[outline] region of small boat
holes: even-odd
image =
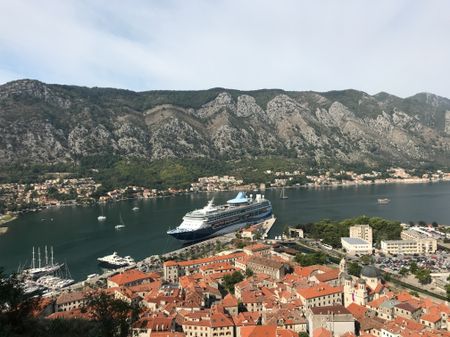
[[[386,198],[380,198],[378,199],[377,200],[378,204],[388,204],[390,201],[390,199]]]
[[[120,224],[115,226],[115,229],[118,230],[125,228],[125,225],[122,218],[121,213],[120,216]]]
[[[285,195],[285,188],[283,187],[280,195],[280,199],[288,199],[288,196]]]
[[[139,211],[139,207],[133,207],[132,210],[136,212],[137,211]]]
[[[101,222],[101,221],[105,221],[106,220],[106,216],[104,214],[103,207],[101,207],[101,214],[102,215],[98,216],[97,220]]]

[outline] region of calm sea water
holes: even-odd
[[[67,262],[72,276],[78,280],[98,271],[96,258],[117,251],[121,256],[130,255],[136,259],[173,250],[181,247],[181,243],[166,235],[166,229],[176,227],[185,213],[193,209],[203,207],[210,198],[215,197],[215,203],[219,204],[234,196],[234,191],[220,193],[200,193],[148,200],[133,200],[108,204],[102,208],[108,219],[102,223],[97,222],[97,216],[101,213],[100,206],[52,208],[38,213],[26,214],[10,224],[8,234],[0,236],[0,265],[9,271],[15,270],[19,264],[30,263],[32,246],[53,246],[56,260]],[[428,184],[400,184],[309,189],[286,189],[286,195],[290,198],[286,200],[279,200],[279,190],[270,190],[265,192],[266,198],[271,199],[277,220],[270,233],[271,237],[280,233],[286,224],[291,225],[313,221],[325,218],[340,219],[359,215],[378,216],[403,221],[436,221],[443,224],[450,224],[450,182]],[[391,203],[385,205],[377,205],[377,198],[391,198]],[[127,227],[120,231],[115,230],[114,226],[120,223],[120,216]],[[136,206],[140,208],[138,212],[131,211]]]

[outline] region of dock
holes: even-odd
[[[264,231],[262,235],[262,236],[263,239],[267,239],[268,234],[271,229],[276,221],[276,219],[277,218],[273,217],[269,219],[264,221],[265,222],[261,223],[261,226]]]

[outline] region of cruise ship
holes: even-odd
[[[204,208],[189,212],[183,217],[183,221],[177,228],[167,231],[167,233],[179,240],[186,241],[195,241],[232,232],[249,225],[268,219],[272,216],[272,206],[270,201],[265,199],[262,194],[256,194],[255,199],[251,194],[249,198],[244,192],[239,192],[235,198],[227,201],[225,205],[214,206],[212,199]]]

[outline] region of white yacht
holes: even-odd
[[[99,265],[109,269],[113,269],[125,267],[134,265],[136,264],[134,260],[134,259],[129,256],[121,257],[116,253],[118,252],[113,252],[113,254],[98,258]]]

